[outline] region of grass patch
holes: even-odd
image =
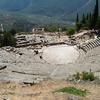
[[[59,90],[56,92],[60,92],[67,93],[79,96],[83,96],[83,97],[87,96],[87,90],[84,90],[78,89],[74,87],[66,87],[64,88]]]

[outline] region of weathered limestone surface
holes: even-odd
[[[73,74],[77,72],[84,71],[89,71],[90,69],[95,72],[96,75],[99,76],[100,76],[100,47],[97,47],[89,51],[85,54],[82,50],[79,50],[80,55],[77,60],[73,63],[69,63],[64,65],[64,64],[59,65],[55,64],[51,64],[40,58],[41,53],[36,55],[34,52],[34,50],[25,48],[14,48],[14,52],[12,51],[7,51],[3,49],[0,49],[0,81],[11,81],[24,82],[28,82],[30,83],[35,82],[35,83],[43,80],[44,79],[53,78],[62,79],[66,79],[68,76]]]
[[[92,41],[94,42],[89,44],[89,45],[91,49],[84,48],[88,51],[86,52],[85,52],[81,49],[79,49],[75,46],[69,46],[69,48],[68,49],[66,44],[53,46],[48,45],[47,47],[42,45],[38,45],[34,46],[29,46],[21,48],[16,48],[8,47],[0,48],[0,81],[13,81],[31,83],[37,83],[43,80],[50,78],[65,79],[70,76],[68,75],[73,75],[74,73],[84,71],[88,71],[91,69],[96,75],[100,77],[100,46],[97,44],[100,44],[97,40],[96,42]],[[40,42],[42,44],[45,42],[48,44],[63,42],[67,39],[69,38],[65,36],[61,36],[61,38],[54,34],[48,33],[49,34],[38,35],[36,34],[17,37],[19,41],[17,41],[20,45],[20,42],[24,41],[25,42],[29,41],[31,43],[38,43]],[[93,47],[93,48],[91,47],[92,45]]]

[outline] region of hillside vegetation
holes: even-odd
[[[75,20],[77,12],[78,14],[79,12],[81,16],[84,12],[88,12],[92,11],[95,4],[95,0],[73,0],[73,2],[70,0],[41,0],[11,0],[0,0],[0,23],[3,23],[5,27],[9,28],[15,25],[12,24],[16,24],[19,28],[20,25],[23,29],[23,24],[25,25],[24,27],[26,28],[29,24],[30,30],[32,26],[36,25],[40,25],[55,24],[53,23],[60,24],[68,24],[66,23],[71,22],[70,24],[72,25]],[[100,5],[100,2],[99,3]]]

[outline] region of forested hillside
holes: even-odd
[[[92,11],[95,5],[95,0],[0,0],[0,23],[1,23],[5,24],[5,28],[6,26],[10,27],[14,25],[12,24],[20,24],[19,26],[27,23],[32,26],[35,25],[45,25],[54,23],[59,24],[59,23],[64,24],[68,23],[69,22],[74,22],[76,17],[76,15],[78,12],[81,16],[84,12],[86,13]],[[23,26],[26,27],[28,26]],[[10,22],[10,26],[9,24]],[[99,3],[100,5],[100,2]]]

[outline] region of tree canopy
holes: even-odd
[[[100,28],[99,24],[100,26],[100,22],[99,9],[99,5],[98,0],[96,0],[96,2],[93,12],[90,12],[86,14],[83,13],[83,17],[82,15],[81,19],[79,19],[79,15],[77,13],[76,22],[76,30],[79,31],[81,29],[99,29]]]

